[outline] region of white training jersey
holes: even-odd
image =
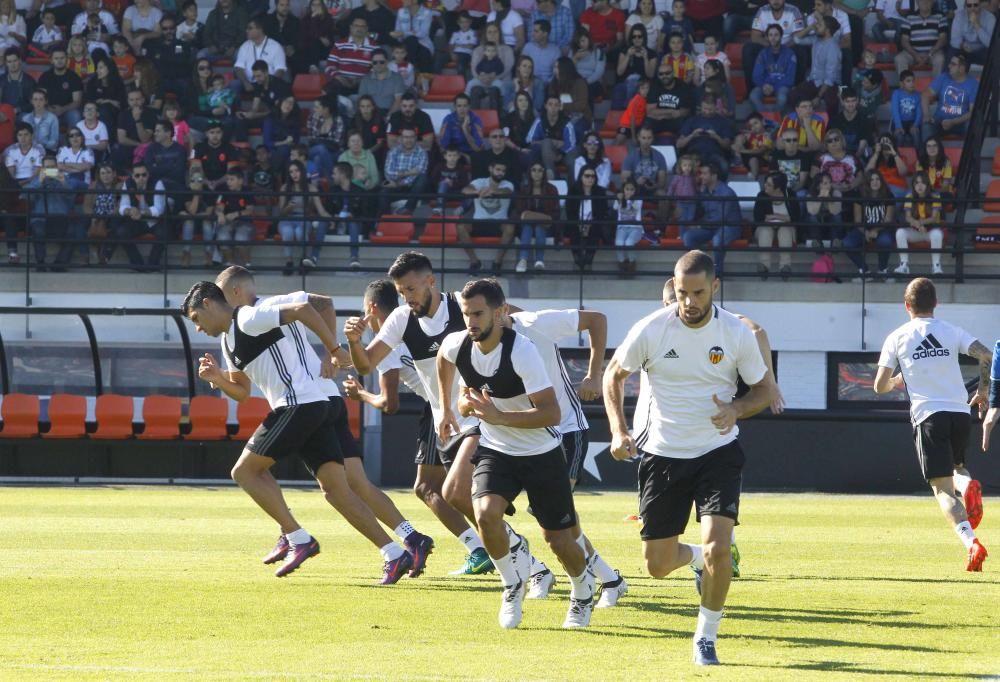
[[[402,346],[407,348],[412,359],[414,368],[424,388],[425,396],[431,407],[436,425],[442,421],[443,411],[439,394],[436,364],[438,352],[447,334],[457,332],[468,333],[457,303],[459,293],[447,294],[440,293],[441,299],[434,316],[415,317],[408,306],[399,306],[389,314],[375,338],[393,350]],[[451,391],[451,406],[461,431],[474,426],[479,421],[471,417],[463,417],[457,413],[457,402],[459,395],[457,375]]]
[[[293,342],[287,337],[280,323],[280,311],[276,306],[260,305],[255,307],[242,306],[235,309],[233,323],[220,339],[222,351],[228,370],[243,372],[259,387],[272,409],[327,400],[301,360]]]
[[[584,414],[581,401],[573,386],[559,350],[557,339],[577,335],[579,328],[579,309],[565,309],[563,310],[543,310],[535,312],[522,311],[511,315],[514,330],[530,339],[535,345],[541,357],[559,402],[562,418],[559,429],[562,434],[586,430],[589,426]]]
[[[414,362],[405,344],[401,344],[395,348],[375,367],[381,375],[393,370],[398,370],[400,381],[423,400],[429,402],[428,395],[415,368]]]
[[[293,343],[300,359],[311,377],[317,384],[320,390],[328,397],[337,397],[341,396],[339,388],[335,380],[321,377],[321,359],[308,341],[306,328],[301,322],[294,322],[281,328],[285,334]],[[308,302],[308,293],[304,291],[299,291],[288,294],[273,296],[262,299],[258,299],[255,305],[267,305],[276,306],[284,304],[295,304]]]
[[[535,407],[528,396],[553,386],[536,346],[524,335],[507,330],[513,337],[509,365],[505,366],[502,361],[505,346],[502,342],[488,354],[483,354],[476,343],[471,342],[470,357],[472,370],[486,379],[488,383],[475,387],[491,393],[490,384],[498,385],[515,383],[519,380],[523,385],[523,392],[509,397],[498,397],[493,394],[493,402],[500,411],[525,411]],[[484,421],[479,421],[480,446],[511,456],[528,456],[546,453],[561,445],[561,435],[556,427],[538,428],[519,428],[489,424]],[[455,332],[446,337],[440,351],[447,360],[461,367],[458,358],[460,348],[465,340],[469,338],[467,332]],[[466,385],[465,378],[460,378],[461,385]],[[456,371],[456,375],[461,376],[461,371]]]
[[[959,354],[966,354],[976,338],[963,329],[942,320],[921,317],[913,319],[892,332],[885,341],[877,365],[893,370],[900,368],[911,403],[911,420],[918,425],[934,412],[953,412],[969,414],[968,395],[959,365]]]
[[[633,422],[633,435],[639,448],[648,454],[681,459],[693,459],[734,441],[738,435],[738,426],[723,436],[710,420],[718,411],[712,395],[724,402],[731,401],[736,392],[738,374],[749,386],[758,383],[765,378],[767,369],[752,333],[736,316],[714,306],[711,320],[698,330],[687,326],[679,319],[675,304],[648,315],[633,326],[614,356],[623,369],[630,372],[642,370],[648,381],[648,389],[636,409]]]

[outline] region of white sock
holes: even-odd
[[[458,539],[466,548],[470,554],[476,550],[485,547],[475,530],[469,528],[458,537]]]
[[[407,520],[403,520],[394,530],[395,534],[402,540],[405,540],[410,534],[415,532],[414,528]]]
[[[596,550],[588,559],[588,562],[597,579],[602,583],[609,583],[617,581],[619,578],[618,574],[606,563]]]
[[[569,576],[571,583],[571,597],[577,599],[588,599],[593,597],[593,575],[586,569],[577,577]]]
[[[703,638],[713,642],[717,640],[719,626],[723,614],[723,610],[715,611],[710,610],[700,605],[696,629],[694,637],[696,642]]]
[[[689,563],[689,565],[696,569],[700,570],[704,568],[704,564],[703,549],[701,545],[685,545],[692,551],[692,559]]]
[[[976,537],[974,532],[969,522],[967,521],[963,521],[955,526],[955,531],[963,543],[966,549],[971,548]]]
[[[509,544],[509,548],[513,549],[521,540],[520,536],[516,533],[510,525],[505,522],[505,526],[508,536]]]
[[[384,561],[394,561],[404,554],[404,550],[399,545],[394,542],[391,542],[378,549]]]
[[[735,525],[731,533],[731,544],[736,544],[736,536]]]
[[[958,494],[964,497],[966,491],[972,480],[970,476],[956,472],[953,474],[953,480],[955,489]]]
[[[588,553],[587,546],[587,538],[582,532],[579,537],[577,537],[575,541],[578,545],[583,551],[586,558]]]
[[[520,580],[516,569],[514,566],[512,554],[509,552],[502,557],[492,559],[494,564],[498,570],[503,584],[506,587],[517,584]]]
[[[529,571],[529,576],[533,576],[537,574],[548,570],[546,565],[541,561],[536,558],[533,554],[530,555],[531,561]]]
[[[286,537],[289,543],[295,545],[301,545],[306,544],[313,538],[304,528],[300,528],[290,533],[286,534]]]

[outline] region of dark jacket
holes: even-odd
[[[765,223],[765,216],[773,213],[772,197],[761,191],[757,196],[754,206],[753,213],[754,222],[755,226],[760,225]],[[786,199],[785,203],[791,222],[796,223],[801,219],[801,206],[798,200],[794,197],[788,194],[786,189]]]

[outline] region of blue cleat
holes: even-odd
[[[694,659],[693,661],[695,665],[720,665],[715,648],[715,642],[703,637],[694,643]]]
[[[478,548],[467,556],[463,566],[449,573],[449,575],[477,575],[491,573],[496,570],[494,565],[488,554],[484,548]]]

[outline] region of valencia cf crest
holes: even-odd
[[[724,351],[721,347],[717,346],[713,346],[709,351],[708,355],[710,362],[715,365],[719,364],[723,360],[724,356]]]

